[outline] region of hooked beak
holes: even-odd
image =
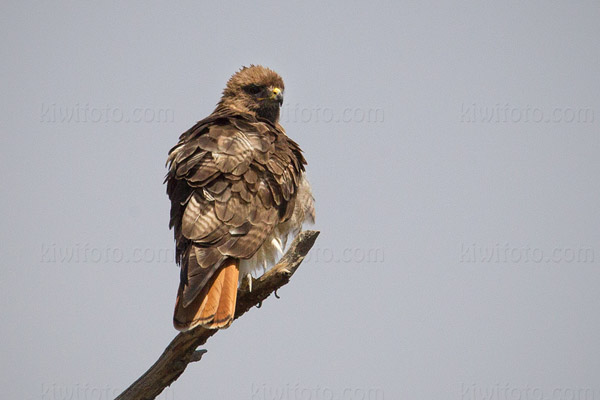
[[[277,101],[279,104],[281,106],[283,102],[283,93],[281,89],[277,87],[276,87],[272,89],[271,94],[269,98],[270,100]]]

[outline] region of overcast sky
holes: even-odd
[[[212,111],[228,78],[243,65],[263,64],[279,72],[287,83],[281,124],[304,149],[317,206],[318,242],[291,282],[273,298],[209,340],[205,357],[189,368],[159,399],[299,399],[470,399],[600,399],[600,208],[600,5],[597,1],[467,2],[332,2],[205,4],[201,2],[56,2],[4,1],[0,7],[1,55],[0,162],[2,181],[0,239],[1,385],[3,399],[110,399],[139,377],[156,359],[176,333],[171,320],[180,271],[173,261],[173,237],[168,228],[169,203],[163,183],[166,154],[185,130]]]

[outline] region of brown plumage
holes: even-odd
[[[314,207],[309,185],[304,177],[305,160],[297,143],[290,139],[278,122],[284,87],[282,79],[272,70],[259,66],[252,66],[240,70],[230,79],[214,112],[181,135],[178,144],[170,150],[168,158],[167,190],[171,203],[170,227],[174,228],[177,261],[181,266],[180,282],[174,316],[174,325],[179,330],[185,331],[199,325],[209,328],[225,328],[233,321],[239,278],[273,263],[278,251],[284,246],[288,234],[296,234],[305,220],[314,220]]]

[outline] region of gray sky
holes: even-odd
[[[2,325],[0,385],[5,399],[108,399],[119,393],[151,365],[176,333],[170,322],[180,273],[173,260],[173,238],[168,226],[169,203],[162,183],[167,152],[182,132],[212,111],[228,78],[242,65],[263,64],[281,73],[287,85],[282,124],[304,150],[317,203],[317,228],[322,232],[309,258],[281,293],[207,342],[208,353],[159,398],[164,399],[498,399],[600,399],[599,291],[600,281],[600,139],[600,4],[596,2],[504,2],[286,3],[230,4],[127,2],[11,2],[0,5],[1,57],[0,166],[3,173],[0,286]]]

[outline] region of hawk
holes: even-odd
[[[171,202],[170,228],[174,228],[176,247],[176,261],[181,266],[179,287],[175,306],[173,322],[177,330],[186,331],[198,326],[213,329],[229,327],[234,318],[238,284],[243,278],[272,266],[285,246],[288,236],[297,234],[305,221],[314,222],[314,200],[305,175],[306,161],[298,144],[288,137],[279,122],[280,108],[283,102],[284,84],[282,78],[275,72],[265,67],[252,65],[241,69],[230,78],[214,111],[181,135],[178,142],[168,153],[167,193]]]

